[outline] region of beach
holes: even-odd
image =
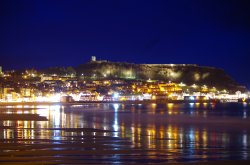
[[[0,106],[0,164],[135,164],[202,164],[206,165],[213,164],[248,164],[250,131],[249,127],[250,123],[248,119],[249,113],[245,114],[246,119],[243,120],[244,112],[250,108],[245,106],[246,109],[236,111],[228,109],[226,105],[219,106],[220,111],[205,104],[191,106],[171,104],[161,105],[153,105],[96,104],[86,104],[82,105],[44,105]],[[229,107],[242,108],[237,104]],[[233,113],[236,117],[231,117]]]

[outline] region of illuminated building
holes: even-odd
[[[91,62],[95,62],[96,60],[96,56],[91,56]]]

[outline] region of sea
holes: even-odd
[[[7,163],[11,164],[23,162],[47,164],[45,163],[64,164],[92,164],[151,163],[179,163],[202,162],[229,160],[250,160],[250,104],[244,103],[175,103],[155,104],[151,103],[147,104],[115,104],[101,103],[97,104],[93,103],[89,104],[85,104],[77,105],[72,104],[68,105],[53,104],[47,105],[22,105],[0,106],[0,163]]]

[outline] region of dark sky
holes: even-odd
[[[164,0],[160,1],[154,0],[114,0],[112,1],[106,0],[21,0],[17,1],[11,0],[0,0],[0,65],[5,69],[15,69],[28,67],[43,68],[51,66],[76,66],[89,60],[90,56],[94,55],[101,59],[106,59],[112,61],[123,61],[137,63],[189,63],[224,68],[234,79],[250,88],[250,1],[245,0]]]

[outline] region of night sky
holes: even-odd
[[[250,86],[250,1],[246,0],[227,0],[223,1],[217,0],[164,0],[160,1],[152,0],[115,0],[111,1],[105,0],[29,0],[22,0],[18,1],[10,0],[0,0],[0,65],[3,66],[3,70],[10,69],[31,68],[33,67],[39,69],[51,66],[75,66],[87,62],[93,54],[99,59],[104,59],[112,61],[123,61],[135,63],[189,63],[222,68],[236,80],[244,85]]]

